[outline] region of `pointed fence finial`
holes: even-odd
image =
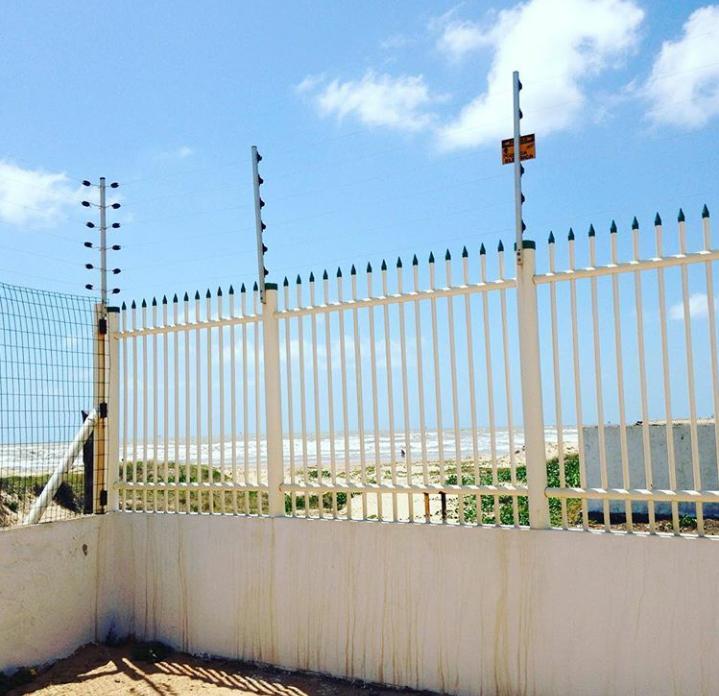
[[[189,296],[187,290],[184,294],[183,300],[184,302],[188,302],[189,300]]]
[[[151,305],[154,307],[158,306],[157,305],[157,301],[155,297],[153,297],[152,300]]]
[[[480,250],[479,252],[481,256],[486,254],[486,249],[484,243],[481,243]]]
[[[679,223],[685,222],[685,215],[682,208],[679,209],[678,217],[677,219]]]
[[[208,287],[205,295],[206,299],[210,299],[212,295],[211,292]]]
[[[595,228],[594,230],[593,224],[590,224],[588,235],[590,237],[595,237],[596,235]]]
[[[430,252],[429,259],[429,263],[435,263],[435,260],[433,252]]]
[[[124,300],[121,307],[124,312],[127,308],[126,302]]]
[[[178,301],[178,295],[175,293],[173,296],[173,303],[177,303]]]
[[[131,304],[131,309],[136,309],[136,302],[134,299]]]
[[[396,268],[402,268],[402,262],[401,257],[398,256],[396,264]]]
[[[351,275],[356,275],[357,273],[356,268],[354,264],[352,264],[350,272]]]
[[[283,287],[287,287],[289,286],[289,282],[287,276],[285,276],[283,282]]]
[[[498,253],[503,253],[504,251],[504,246],[502,240],[500,240],[497,248]]]
[[[370,262],[368,262],[366,268],[366,273],[372,273],[372,267]]]
[[[163,295],[162,300],[162,304],[165,305],[169,302],[168,301],[166,295]]]
[[[704,204],[702,211],[702,217],[703,219],[711,217],[710,216],[710,214],[708,208],[706,204]]]
[[[450,261],[451,259],[451,254],[449,249],[447,249],[445,255],[445,261]]]
[[[554,244],[555,242],[555,238],[552,231],[550,231],[548,239],[548,243],[550,244]]]
[[[200,294],[198,289],[195,294],[195,300],[200,300]]]
[[[147,303],[145,299],[143,298],[141,305],[142,308],[146,308],[147,307]]]
[[[418,266],[418,258],[416,254],[413,255],[412,264],[414,266]]]
[[[244,283],[244,281],[241,285],[240,292],[242,293],[246,293],[246,287]]]
[[[341,278],[342,276],[342,274],[341,267],[338,267],[336,275],[337,278]]]
[[[654,224],[656,226],[662,225],[662,221],[660,216],[658,212],[657,212],[655,217]]]
[[[323,272],[323,277],[322,275],[323,280],[328,280],[328,273],[326,269]]]
[[[468,251],[466,246],[463,246],[462,253],[462,255],[461,253],[462,258],[468,258]]]
[[[634,216],[631,227],[633,231],[634,230],[638,230],[639,228],[639,224],[636,216]]]
[[[235,294],[234,293],[234,289],[232,283],[229,288],[228,294],[231,295]]]
[[[615,220],[612,220],[610,227],[610,233],[612,234],[616,234],[617,232],[617,226]]]
[[[259,288],[258,283],[256,280],[253,285],[253,292],[257,292]]]
[[[568,235],[568,241],[574,241],[575,239],[575,235],[572,228],[570,227]]]
[[[386,259],[385,261],[383,258],[381,265],[381,271],[386,271],[387,269]]]
[[[217,295],[219,297],[221,297],[223,295],[221,287],[218,286]]]
[[[296,280],[296,284],[299,285],[300,285],[302,281],[301,282],[301,277],[298,273]]]
[[[315,281],[315,277],[313,272],[310,272],[309,278],[309,282],[312,283],[316,282]]]

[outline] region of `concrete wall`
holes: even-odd
[[[719,482],[714,423],[700,423],[697,428],[700,469],[702,478],[701,484],[704,490],[719,490]],[[672,432],[674,445],[677,485],[679,489],[694,489],[690,428],[688,423],[674,423]],[[668,456],[665,424],[649,424],[651,462],[655,488],[669,489]],[[642,425],[627,426],[627,444],[630,485],[634,488],[646,486]],[[604,429],[608,481],[611,488],[623,488],[620,430],[619,425],[606,425]],[[583,428],[588,482],[589,487],[601,487],[601,475],[597,426],[587,426]],[[704,517],[719,518],[719,504],[704,504]],[[671,516],[671,503],[655,503],[655,511],[657,515]],[[695,516],[695,505],[691,503],[680,503],[679,514]],[[622,501],[610,501],[611,513],[624,513],[626,504]],[[635,514],[647,514],[647,503],[634,502],[632,508]],[[603,506],[602,501],[589,500],[589,511],[601,512]]]
[[[104,525],[98,516],[60,523],[46,524],[0,531],[0,670],[44,663],[70,654],[80,645],[96,639],[99,595]]]
[[[62,523],[0,533],[0,550],[18,555],[3,575],[2,596],[21,596],[0,619],[0,667],[8,663],[9,648],[16,664],[40,661],[27,655],[57,656],[110,630],[165,641],[187,651],[275,663],[282,666],[459,694],[647,694],[715,694],[719,678],[719,540],[642,537],[575,532],[464,528],[400,524],[122,513],[82,522],[79,532]],[[94,620],[86,618],[96,581],[98,596]],[[53,615],[52,593],[58,587],[61,608]],[[107,551],[100,559],[93,555],[100,538]],[[40,587],[27,587],[34,574],[40,577]],[[28,638],[24,621],[34,621]],[[5,535],[26,535],[10,543]],[[88,542],[88,557],[77,548]],[[44,562],[55,561],[51,574]]]

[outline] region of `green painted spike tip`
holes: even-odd
[[[555,238],[552,231],[550,231],[548,239],[548,243],[550,244],[554,244],[555,242]]]
[[[450,261],[451,259],[451,255],[449,249],[447,249],[445,255],[445,259],[446,261]]]
[[[173,296],[173,303],[177,303],[178,301],[178,297],[176,293]]]
[[[312,283],[316,282],[315,281],[315,277],[313,272],[310,272],[309,278],[309,282]]]
[[[685,222],[685,215],[682,208],[679,209],[678,217],[677,219],[679,223],[681,223]]]
[[[612,234],[616,234],[617,232],[617,226],[614,220],[612,220],[610,227],[610,233]]]
[[[258,283],[256,280],[253,285],[253,292],[257,292],[259,288]]]
[[[127,308],[126,302],[124,300],[121,307],[124,312]]]
[[[706,203],[703,207],[702,214],[702,218],[704,218],[705,219],[710,217],[710,214],[707,206]]]
[[[188,302],[189,300],[189,296],[187,292],[185,292],[184,295],[183,300],[184,302]]]
[[[143,298],[141,305],[141,306],[143,309],[147,307],[147,304],[145,299]]]
[[[223,295],[221,287],[218,287],[217,294],[218,297],[221,297]]]
[[[430,252],[429,259],[429,263],[435,263],[435,260],[433,252]]]
[[[151,304],[153,307],[157,307],[157,301],[155,297],[153,297],[152,300]]]
[[[301,282],[301,277],[298,273],[296,280],[296,284],[299,285],[300,285],[302,281]]]
[[[168,301],[166,295],[163,295],[162,300],[162,304],[165,305],[169,302]]]
[[[200,294],[198,289],[195,294],[195,300],[199,300],[200,298]]]
[[[383,258],[381,265],[381,271],[386,271],[387,269],[386,259],[385,261]]]
[[[481,243],[480,250],[479,252],[481,256],[486,254],[486,249],[484,243]]]
[[[131,309],[136,309],[136,303],[134,299],[131,304]]]
[[[416,254],[413,255],[412,264],[414,266],[418,266],[418,258]]]
[[[240,292],[242,293],[246,293],[246,287],[244,283],[242,283],[241,286]]]
[[[341,267],[338,267],[336,275],[337,278],[341,278],[342,276],[342,274]]]
[[[468,258],[468,251],[466,246],[463,246],[462,253],[462,255],[461,253],[462,258]]]
[[[397,269],[402,268],[402,262],[401,257],[398,256],[396,264]]]
[[[372,269],[371,263],[369,262],[368,261],[366,268],[366,273],[370,274],[371,273],[373,272]]]
[[[633,218],[632,225],[632,230],[638,230],[639,228],[639,224],[637,219],[636,216]]]
[[[209,287],[206,292],[205,297],[206,299],[210,299],[212,295],[210,289],[209,291]]]
[[[285,276],[283,282],[283,287],[287,287],[289,286],[289,282],[287,276]]]
[[[572,228],[570,228],[569,231],[568,236],[568,240],[570,241],[574,241],[575,239],[575,235]]]
[[[662,225],[662,221],[660,216],[658,212],[657,212],[654,220],[654,224],[655,226],[659,226]]]
[[[502,240],[500,240],[497,247],[498,253],[503,253],[504,251],[504,246]]]
[[[590,237],[595,237],[596,235],[595,228],[594,230],[593,224],[590,224],[588,235]]]

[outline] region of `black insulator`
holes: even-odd
[[[259,207],[262,208],[265,206],[265,202],[261,199],[259,199]]]
[[[86,269],[91,270],[94,268],[93,264],[89,263],[86,263],[85,266]]]
[[[92,248],[93,246],[92,242],[88,241],[84,242],[84,247],[88,248]]]
[[[111,208],[116,210],[120,208],[121,206],[121,204],[119,203],[113,203],[111,206]]]
[[[264,179],[262,177],[258,175],[258,185],[262,185],[264,183]]]
[[[85,287],[88,290],[93,290],[93,285],[91,284],[86,284]]]
[[[263,254],[267,252],[268,250],[268,248],[263,242],[262,249]]]
[[[121,248],[121,246],[116,244],[114,245],[112,245],[111,249],[114,251],[119,251]]]
[[[82,183],[82,185],[87,187],[91,186],[91,182],[87,180],[83,180]]]
[[[89,221],[86,223],[86,227],[91,228],[95,228],[95,224]]]
[[[119,187],[119,183],[117,182],[112,182],[110,185],[111,188],[115,189]]]
[[[268,274],[269,276],[269,271],[265,268],[263,268],[265,278]]]
[[[265,231],[267,227],[265,223],[263,222],[262,221],[261,226],[262,231]]]
[[[114,268],[113,270],[112,268],[112,273],[116,275],[120,273],[121,271],[121,269],[119,268]]]
[[[86,201],[82,201],[81,204],[82,206],[86,207],[90,207],[90,202]]]
[[[115,229],[119,229],[121,225],[119,224],[121,223],[114,222],[116,223],[112,223],[112,228]]]
[[[262,157],[259,152],[256,152],[256,160],[258,163],[262,161]]]
[[[120,289],[118,288],[114,288],[111,290],[111,294],[118,294],[120,293]]]

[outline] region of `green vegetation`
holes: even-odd
[[[480,523],[510,525],[515,524],[513,496],[498,496],[499,504],[499,520],[495,520],[494,496],[480,495],[481,517]],[[571,487],[579,486],[579,459],[577,453],[567,454],[565,461],[565,470],[566,486]],[[465,496],[463,508],[464,518],[467,523],[477,523],[477,496]],[[560,484],[560,471],[558,457],[547,461],[547,470],[548,486],[557,488]],[[581,500],[570,498],[567,502],[567,516],[570,525],[581,524]],[[522,525],[529,525],[528,501],[526,497],[518,496],[516,500],[518,523]],[[561,501],[555,498],[549,500],[550,517],[552,526],[561,526]],[[492,485],[492,470],[488,467],[481,467],[479,474],[479,485]],[[501,468],[496,472],[499,483],[508,483],[512,480],[509,468]],[[516,483],[526,483],[526,466],[516,466]],[[471,473],[462,473],[462,485],[475,485],[475,475]],[[457,475],[453,473],[447,477],[447,484],[457,485]],[[454,503],[451,510],[452,516],[458,516],[458,503]]]

